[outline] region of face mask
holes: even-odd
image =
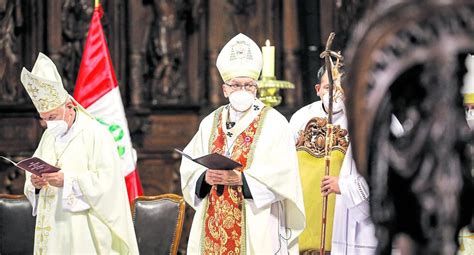
[[[62,119],[60,120],[58,120],[46,121],[47,127],[47,129],[53,136],[58,137],[62,136],[67,132],[68,128],[68,124],[63,120],[66,111],[64,110]]]
[[[234,92],[229,95],[229,100],[231,105],[234,109],[238,111],[243,112],[250,108],[254,102],[255,100],[255,96],[247,91],[240,90]]]
[[[470,110],[466,111],[466,118],[468,125],[471,129],[474,129],[474,109],[468,109]]]
[[[342,110],[343,108],[343,103],[342,99],[339,98],[333,101],[333,113],[336,113]],[[322,100],[325,107],[327,110],[329,107],[329,93],[325,93],[323,96]]]

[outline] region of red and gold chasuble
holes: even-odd
[[[243,192],[241,186],[224,186],[224,190],[222,195],[218,196],[216,185],[214,185],[209,194],[208,205],[204,218],[203,235],[203,254],[239,254],[244,253],[245,245],[245,225],[243,201]],[[264,114],[266,109],[263,109],[252,122],[235,140],[231,155],[232,159],[240,163],[243,166],[235,170],[242,172],[247,168],[247,163],[250,163],[249,156],[252,146],[258,130],[260,120]],[[211,145],[211,153],[217,153],[225,155],[226,149],[229,145],[226,144],[227,139],[222,128],[222,111],[218,111],[217,130]]]

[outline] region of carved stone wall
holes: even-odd
[[[19,42],[21,42],[21,37],[18,36],[19,32],[24,26],[24,14],[18,1],[9,1],[5,0],[0,2],[0,59],[3,59],[0,63],[0,96],[3,103],[10,104],[19,100],[24,100],[25,98],[22,90],[20,90],[18,86],[18,80],[14,78],[19,76],[20,65],[22,61],[21,56],[21,47],[19,47]]]
[[[123,0],[101,0],[104,10],[102,22],[126,111],[133,143],[138,153],[138,165],[146,195],[155,195],[163,193],[180,193],[179,172],[178,168],[180,160],[173,152],[173,148],[183,148],[197,130],[200,120],[219,105],[228,102],[222,95],[221,79],[215,66],[215,61],[220,50],[229,39],[240,32],[247,34],[262,46],[267,38],[276,46],[276,77],[294,82],[297,89],[284,92],[283,103],[278,109],[289,117],[297,108],[312,101],[313,90],[308,88],[315,81],[310,79],[316,72],[304,57],[308,54],[307,46],[315,43],[307,43],[309,34],[302,31],[301,27],[313,28],[319,30],[328,26],[325,21],[306,18],[310,15],[302,10],[310,3],[318,13],[324,10],[312,0],[297,1],[275,0],[154,0],[131,1]],[[72,94],[93,9],[93,0],[38,0],[32,1],[10,0],[0,0],[0,154],[19,160],[33,154],[43,131],[34,108],[20,82],[19,76],[23,65],[30,71],[39,51],[49,55],[57,65],[66,89]],[[24,174],[2,162],[0,164],[0,192],[18,194],[23,190]],[[185,249],[193,212],[188,208],[182,240],[181,250]],[[318,34],[311,34],[316,42],[326,41]],[[317,49],[311,52],[319,61],[319,42]],[[338,13],[334,10],[326,15],[333,17]],[[331,1],[320,1],[322,6]]]

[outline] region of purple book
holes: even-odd
[[[16,163],[13,161],[5,157],[1,156],[0,157],[10,162],[19,168],[29,172],[38,176],[40,176],[44,173],[50,173],[57,172],[61,169],[47,163],[40,159],[36,157],[33,157],[22,160],[20,162]]]

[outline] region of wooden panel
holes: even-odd
[[[0,118],[0,152],[5,152],[9,154],[13,154],[28,151],[33,151],[35,150],[40,138],[41,129],[39,125],[39,121],[33,118],[29,117],[18,118],[12,117]]]
[[[197,132],[198,126],[198,115],[185,115],[153,115],[149,117],[150,128],[143,141],[143,151],[171,151],[175,148],[183,148],[191,139],[193,135]]]
[[[151,155],[145,156],[139,155],[138,167],[140,176],[144,190],[145,195],[156,195],[168,193],[172,193],[181,194],[179,173],[179,166],[180,160],[171,157],[167,154],[160,154],[158,155]]]

